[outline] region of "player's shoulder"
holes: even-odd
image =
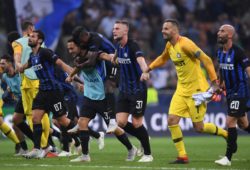
[[[127,44],[130,45],[138,45],[138,42],[134,39],[130,39],[129,37]]]
[[[244,49],[239,46],[235,44],[234,45],[233,43],[232,48],[235,52],[237,54],[244,54]]]
[[[51,49],[42,47],[39,49],[39,53],[42,54],[47,54],[45,55],[53,53],[53,51]]]
[[[129,49],[136,50],[139,48],[138,42],[136,40],[132,39],[128,39],[127,45]]]
[[[184,36],[180,36],[179,41],[180,44],[183,45],[187,45],[193,43],[191,44],[195,43],[190,39],[189,38]]]

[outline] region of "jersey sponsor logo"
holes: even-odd
[[[221,69],[228,70],[234,70],[234,65],[233,64],[229,64],[221,63],[220,66]]]
[[[130,58],[125,58],[127,59],[122,58],[118,58],[118,63],[123,64],[131,64],[131,62]]]
[[[43,69],[43,68],[42,64],[38,64],[31,67],[35,70],[33,71],[37,71]]]
[[[182,60],[183,61],[175,61],[173,62],[175,66],[184,66],[185,64],[186,63]]]

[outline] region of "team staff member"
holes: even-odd
[[[33,127],[32,122],[32,106],[33,100],[38,92],[39,82],[33,68],[29,68],[24,71],[24,73],[21,73],[21,87],[22,101],[25,115],[28,123],[32,130]],[[29,34],[30,35],[34,29],[34,24],[28,21],[24,21],[21,26],[22,30],[22,34],[23,36],[12,43],[12,47],[14,52],[15,68],[19,71],[21,65],[26,63],[30,57],[31,49],[28,45]],[[50,127],[49,118],[47,114],[46,113],[42,120],[43,130],[42,136],[41,145],[43,148],[47,147]],[[21,120],[21,117],[17,119]]]

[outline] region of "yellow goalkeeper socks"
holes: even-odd
[[[207,133],[212,134],[219,136],[223,136],[221,137],[227,138],[228,136],[228,132],[225,130],[216,126],[215,124],[211,123],[204,123],[203,133]]]
[[[42,124],[42,128],[43,130],[41,138],[41,148],[46,148],[48,144],[48,140],[50,128],[50,123],[49,118],[47,113],[45,113],[43,117],[41,122]]]
[[[20,142],[16,135],[9,126],[5,123],[3,123],[0,127],[0,129],[8,138],[12,140],[15,144],[20,143]]]
[[[171,133],[171,136],[176,148],[178,152],[178,156],[181,157],[186,157],[187,155],[184,144],[183,137],[181,129],[179,125],[171,125],[173,126],[168,126]]]

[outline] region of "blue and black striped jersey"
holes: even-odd
[[[105,52],[109,54],[113,54],[115,52],[115,48],[113,44],[106,38],[101,34],[92,32],[90,34],[90,39],[88,43],[86,48],[88,49],[86,50],[95,51],[101,51]]]
[[[119,45],[117,45],[117,49],[118,61],[120,67],[119,88],[120,91],[127,94],[136,94],[137,92],[141,92],[146,90],[147,89],[146,84],[145,82],[140,81],[140,76],[141,78],[142,71],[137,61],[137,57],[142,57],[143,53],[136,42],[133,40],[128,40],[127,44],[123,47]]]
[[[232,98],[237,98],[248,97],[247,76],[245,69],[246,67],[250,66],[250,61],[248,57],[247,57],[242,49],[235,45],[233,45],[228,52],[224,53],[222,48],[218,49],[217,54],[217,58],[219,63],[220,69],[220,74],[222,77],[225,83],[227,95],[227,98],[231,99]]]
[[[45,48],[40,48],[37,54],[33,55],[33,53],[30,54],[30,57],[28,61],[30,67],[31,66],[33,68],[40,82],[39,86],[39,90],[45,91],[54,90],[60,90],[63,88],[62,87],[55,77],[55,63],[58,58],[58,57],[52,50]]]

